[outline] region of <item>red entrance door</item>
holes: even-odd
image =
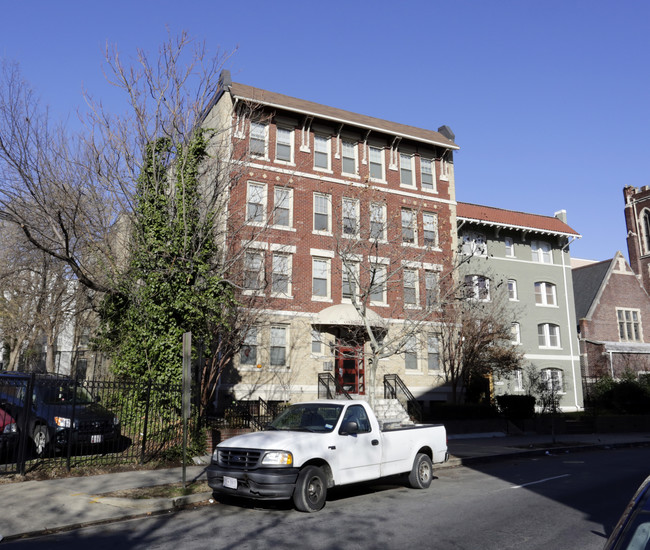
[[[356,394],[365,394],[365,378],[363,358],[363,349],[358,345],[357,347],[338,347],[336,362],[336,372],[337,382],[346,392]]]

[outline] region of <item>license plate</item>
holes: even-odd
[[[224,476],[223,481],[223,485],[225,488],[236,489],[237,489],[237,479],[232,477]]]
[[[103,435],[99,434],[101,435],[91,435],[91,443],[93,444],[102,443],[103,439]]]

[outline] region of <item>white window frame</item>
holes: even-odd
[[[429,212],[423,212],[423,241],[424,246],[432,248],[438,248],[438,217],[437,213]],[[433,241],[427,239],[427,233],[433,233]]]
[[[386,205],[383,203],[371,203],[370,212],[370,234],[369,236],[371,241],[377,240],[379,242],[386,242]],[[379,237],[375,237],[372,231],[373,223],[376,224],[381,221],[381,234]],[[375,214],[378,212],[380,213],[380,218],[378,219]]]
[[[444,157],[440,157],[440,179],[443,180],[447,181],[449,180],[450,168],[450,162],[444,159]]]
[[[399,153],[400,167],[400,186],[404,187],[413,188],[416,186],[414,170],[414,155],[405,153]]]
[[[326,257],[312,257],[312,301],[331,301],[331,259]],[[317,294],[314,293],[316,277],[316,274],[321,275],[318,277],[318,281],[325,280],[325,295]],[[319,270],[317,273],[317,264],[319,264]],[[323,267],[325,272],[323,273]],[[322,276],[324,274],[324,279]]]
[[[258,353],[260,348],[259,339],[259,329],[256,325],[248,328],[239,353],[239,363],[243,366],[256,368],[260,363]],[[246,355],[250,356],[250,350],[246,353],[246,348],[253,348],[254,354],[254,361],[252,362],[241,360]]]
[[[534,262],[552,265],[553,263],[553,252],[551,244],[545,241],[533,240],[531,243],[532,259]]]
[[[381,306],[387,304],[387,266],[377,263],[372,263],[369,274],[372,280],[374,274],[375,282],[373,286],[369,280],[369,296],[371,305]],[[373,295],[378,293],[373,292],[373,288],[380,288],[382,297],[380,301],[373,299]]]
[[[405,308],[417,308],[419,305],[419,283],[418,270],[411,268],[403,268],[403,301]],[[413,297],[413,301],[407,301],[407,290],[409,290],[409,295],[412,291]]]
[[[561,349],[560,326],[552,323],[542,323],[538,325],[538,344],[540,349]],[[554,339],[557,343],[553,343]]]
[[[276,137],[275,158],[275,162],[286,164],[294,164],[294,156],[295,142],[294,129],[284,126],[276,126]],[[279,156],[280,146],[288,147],[289,154],[288,159],[280,158]],[[280,135],[286,135],[285,131],[288,135],[288,140],[280,142]]]
[[[243,274],[244,278],[243,285],[243,294],[259,294],[263,293],[263,285],[265,270],[265,253],[262,251],[254,249],[244,251],[244,259]],[[255,287],[249,286],[248,283],[249,282],[248,275],[250,273],[255,273],[257,282]],[[256,263],[249,263],[250,259],[254,258]],[[259,266],[256,264],[259,259]],[[251,282],[253,279],[251,276]]]
[[[288,366],[289,337],[289,328],[287,325],[275,324],[270,326],[269,345],[269,366],[272,368],[280,368]],[[283,362],[274,362],[274,349],[283,349]]]
[[[418,246],[417,219],[415,210],[408,208],[401,208],[401,239],[402,245],[407,246]],[[405,229],[411,230],[413,235],[412,242],[405,238]],[[410,217],[410,223],[404,224],[409,221],[405,219],[405,214],[408,214]]]
[[[315,170],[331,172],[331,137],[321,134],[314,134],[314,168]],[[317,164],[317,159],[322,157],[320,156],[326,156],[326,166],[321,166]],[[318,148],[317,143],[325,143],[325,151],[320,151]]]
[[[262,226],[266,224],[267,218],[267,188],[266,184],[254,182],[248,182],[247,187],[246,210],[246,223],[249,225]],[[261,211],[259,216],[257,215],[251,218],[250,213],[250,207],[255,204],[256,214],[258,209]],[[254,200],[259,198],[259,202],[254,202]],[[255,219],[259,217],[261,219]]]
[[[292,262],[293,258],[292,254],[274,251],[272,255],[271,282],[271,294],[275,297],[292,297]],[[276,276],[282,277],[286,277],[286,291],[278,291],[275,287],[275,280]],[[284,260],[284,265],[280,265],[280,259]]]
[[[641,317],[641,313],[640,309],[630,308],[616,308],[617,321],[619,336],[619,341],[624,342],[643,342],[643,337]],[[638,337],[634,337],[635,333]]]
[[[505,247],[505,257],[512,258],[516,257],[515,256],[514,241],[513,237],[505,237],[504,241]]]
[[[273,228],[282,228],[289,229],[293,227],[293,188],[285,187],[275,187],[274,192]],[[280,224],[276,223],[276,215],[279,210],[287,210],[288,214],[288,224]],[[283,194],[286,193],[286,198],[279,198],[277,194]],[[286,201],[286,205],[282,203]]]
[[[487,239],[485,234],[473,231],[468,231],[461,234],[462,243],[462,254],[469,256],[487,256]]]
[[[353,303],[353,297],[356,301],[359,295],[359,279],[360,267],[359,262],[342,261],[341,274],[342,278],[341,285],[341,295],[342,303]],[[352,272],[353,280],[347,282],[348,286],[351,286],[352,294],[351,296],[346,296],[344,292],[345,282],[348,278],[348,269]]]
[[[428,372],[440,372],[440,346],[439,335],[435,333],[427,335],[427,368]],[[438,365],[434,368],[431,368],[432,358],[436,357],[435,358],[435,364]]]
[[[416,335],[412,334],[408,336],[406,341],[404,345],[404,364],[405,372],[408,373],[419,371],[418,350],[418,340]],[[408,364],[414,364],[414,367],[409,367]]]
[[[311,329],[311,354],[317,356],[322,355],[323,351],[323,344],[322,333],[316,329]]]
[[[508,292],[509,301],[518,301],[518,296],[517,281],[513,279],[509,279],[507,282]]]
[[[437,193],[436,176],[435,168],[435,164],[434,160],[426,157],[420,157],[420,167],[421,189],[424,191]],[[431,182],[425,182],[425,176],[431,175]],[[424,168],[428,166],[430,168],[427,170]]]
[[[512,322],[511,325],[511,340],[510,340],[513,345],[521,345],[521,327],[519,322]]]
[[[542,281],[538,281],[534,283],[535,295],[535,300],[536,306],[545,307],[558,307],[557,296],[557,286],[553,283]]]
[[[268,148],[269,124],[253,121],[252,121],[250,122],[249,143],[249,151],[251,156],[268,160]],[[263,143],[263,154],[253,149],[259,149],[253,147],[253,140],[257,143]],[[262,130],[264,135],[262,139],[261,135]],[[255,132],[257,135],[254,136]]]
[[[360,226],[360,203],[359,199],[344,197],[342,198],[341,217],[341,225],[342,236],[346,237],[355,238],[359,236]],[[354,216],[353,221],[353,225],[349,227],[346,224],[346,220],[351,212]]]
[[[468,299],[477,301],[486,302],[490,302],[490,279],[482,275],[476,274],[465,276],[465,295]]]
[[[370,180],[378,182],[386,182],[385,152],[384,147],[377,147],[369,145],[368,148],[369,149],[368,156],[369,174]],[[380,166],[381,170],[381,177],[377,177],[372,175],[373,169],[372,171],[373,166]],[[378,156],[378,158],[373,160],[373,150]],[[376,162],[376,160],[380,160],[380,162]]]
[[[324,235],[332,235],[332,206],[331,195],[323,193],[315,192],[313,195],[313,233]],[[326,229],[316,229],[316,216],[318,215],[322,216],[327,215],[327,225]],[[316,198],[324,199],[326,206],[326,212],[317,211],[317,205],[320,201]]]
[[[341,140],[341,170],[342,174],[350,175],[354,176],[358,176],[358,147],[356,142],[349,140]],[[345,171],[346,160],[352,160],[354,166],[353,171]],[[351,150],[352,156],[346,154],[346,147],[349,153]]]
[[[564,394],[564,374],[562,369],[556,368],[546,368],[541,371],[542,380],[546,385],[548,391],[553,391],[559,394]]]
[[[524,385],[523,380],[524,376],[523,369],[519,368],[514,370],[514,391],[519,392],[523,392],[524,390]]]
[[[434,308],[439,306],[439,274],[437,271],[425,270],[425,302],[428,309]]]

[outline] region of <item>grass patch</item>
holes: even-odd
[[[102,496],[137,499],[166,498],[172,498],[206,492],[212,492],[206,481],[194,481],[196,482],[187,483],[185,488],[181,482],[178,483],[122,490],[106,493],[102,493]]]

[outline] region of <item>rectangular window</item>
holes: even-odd
[[[619,329],[619,337],[621,341],[642,341],[641,330],[640,314],[639,310],[631,310],[617,309],[617,317]]]
[[[347,262],[343,262],[342,267],[342,299],[350,300],[357,295],[357,285],[359,274],[359,266],[357,263]]]
[[[556,293],[556,285],[546,282],[535,282],[535,300],[537,305],[553,306],[557,306]]]
[[[465,277],[465,294],[467,298],[480,301],[490,301],[489,283],[489,279],[480,275],[469,275]]]
[[[324,298],[330,298],[330,260],[325,258],[313,258],[312,263],[312,276],[313,280],[312,291],[313,296]]]
[[[505,240],[505,256],[508,257],[515,257],[514,248],[514,241],[512,237],[506,237]]]
[[[418,304],[417,294],[418,295],[417,289],[418,283],[417,270],[405,269],[403,272],[404,296],[404,304],[413,306]]]
[[[563,391],[563,380],[562,371],[559,369],[545,369],[541,372],[543,381],[547,386],[548,391],[557,393]]]
[[[401,185],[407,186],[411,187],[414,186],[413,169],[413,156],[402,153],[400,155],[400,179]]]
[[[283,326],[271,326],[270,366],[286,366],[287,328]]]
[[[374,241],[383,241],[386,239],[385,234],[385,228],[386,212],[385,205],[377,203],[372,203],[370,213],[370,239]]]
[[[436,190],[435,182],[435,178],[434,165],[432,159],[422,158],[420,159],[421,173],[421,183],[422,189],[432,191]]]
[[[405,370],[415,370],[418,368],[417,361],[417,340],[415,336],[410,336],[407,341],[405,347]]]
[[[428,371],[440,371],[440,359],[439,344],[438,335],[432,334],[428,336],[427,344],[428,350]]]
[[[266,157],[267,155],[266,151],[267,147],[267,125],[262,123],[252,122],[250,124],[250,151],[251,155],[261,157]]]
[[[314,137],[314,167],[329,170],[330,168],[330,139],[324,136],[316,135]]]
[[[312,354],[322,354],[322,336],[320,331],[316,330],[311,330],[311,350]]]
[[[517,301],[518,299],[517,284],[516,280],[511,279],[507,281],[508,288],[508,292],[509,300],[512,301]]]
[[[511,325],[511,343],[515,345],[517,345],[521,344],[520,324],[517,322],[513,322]]]
[[[386,304],[386,267],[378,264],[374,264],[371,267],[370,275],[371,273],[370,288],[370,296],[371,302],[378,304]]]
[[[426,302],[427,308],[432,308],[438,306],[438,273],[431,271],[425,271],[425,278]]]
[[[369,167],[370,175],[371,179],[384,181],[385,178],[384,173],[384,152],[382,148],[380,148],[369,146]]]
[[[538,341],[539,347],[548,348],[560,348],[560,337],[559,326],[553,324],[546,323],[538,325]]]
[[[551,264],[553,263],[552,256],[551,246],[549,243],[542,241],[532,241],[531,244],[532,253],[532,257],[533,261],[540,263]]]
[[[401,212],[402,241],[403,243],[412,244],[416,244],[416,239],[415,216],[413,211],[409,209],[402,209]]]
[[[250,223],[264,223],[266,219],[266,186],[262,184],[249,183],[247,190],[247,206],[246,221]]]
[[[469,256],[474,256],[478,255],[482,256],[487,255],[487,245],[486,236],[483,234],[475,232],[466,232],[461,235],[462,239],[462,254]]]
[[[290,255],[274,253],[272,259],[272,292],[276,294],[290,295],[290,275],[291,271],[290,267],[291,263]]]
[[[276,133],[276,159],[285,162],[292,162],[293,150],[293,131],[285,128],[278,127]]]
[[[331,215],[331,201],[329,195],[318,193],[314,193],[314,231],[331,233],[331,227],[330,223]]]
[[[343,141],[341,150],[342,156],[342,173],[346,174],[357,175],[357,147],[355,142]]]
[[[521,369],[516,369],[514,372],[515,381],[514,382],[514,387],[515,391],[524,391],[523,376],[523,370]]]
[[[342,209],[343,234],[350,236],[357,236],[359,232],[359,200],[354,199],[343,198]]]
[[[264,266],[263,253],[254,251],[246,251],[244,259],[244,289],[256,291],[261,289],[263,277],[263,270]]]
[[[424,242],[425,246],[432,247],[437,247],[438,243],[438,219],[437,214],[433,213],[423,213],[423,234]]]
[[[277,188],[276,186],[274,193],[274,203],[273,222],[275,226],[286,227],[291,227],[292,223],[292,214],[293,190],[289,188]]]
[[[257,363],[258,332],[256,327],[250,327],[248,330],[244,339],[243,344],[240,350],[240,363],[243,365],[256,365]]]

